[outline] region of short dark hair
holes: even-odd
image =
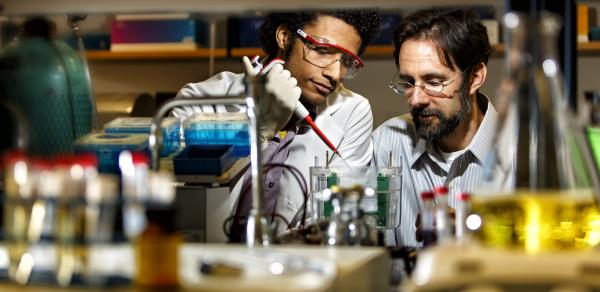
[[[394,32],[393,41],[395,46],[394,53],[395,64],[399,66],[399,54],[401,46],[406,40],[413,39],[427,39],[433,41],[436,45],[441,62],[452,69],[455,65],[462,71],[481,62],[486,64],[493,50],[489,42],[486,27],[482,25],[479,16],[474,12],[469,10],[455,9],[436,9],[432,9],[422,10],[408,16],[401,21]]]
[[[297,38],[296,31],[298,28],[303,29],[306,25],[315,21],[319,16],[324,15],[332,16],[342,20],[354,27],[361,39],[361,45],[357,55],[361,55],[370,41],[378,31],[380,20],[379,14],[376,10],[370,9],[361,9],[359,10],[307,10],[295,11],[273,12],[266,15],[260,29],[259,35],[261,44],[264,51],[271,57],[277,55],[279,48],[275,36],[277,28],[282,25],[292,32],[289,44],[293,44]]]

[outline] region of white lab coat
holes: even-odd
[[[340,86],[328,98],[326,105],[320,105],[318,114],[315,122],[336,147],[349,165],[367,165],[372,159],[373,146],[370,137],[372,130],[373,119],[370,104],[366,98]],[[316,156],[322,167],[326,160],[326,151],[331,156],[331,151],[311,129],[306,133],[295,137],[290,146],[289,155],[285,163],[299,169],[303,175],[310,190],[309,166],[314,166]],[[239,95],[244,93],[243,75],[229,72],[222,72],[203,82],[186,84],[177,95],[177,98],[194,98],[225,95]],[[292,174],[284,170],[281,179],[281,188],[275,211],[290,221],[303,205],[303,197],[300,186]],[[180,108],[173,110],[175,116],[184,118],[196,112],[206,112],[245,111],[245,106],[219,106],[199,106]],[[233,189],[230,202],[232,210],[239,194],[243,180],[241,179]],[[336,155],[331,164],[343,164]],[[284,231],[281,227],[278,231]]]

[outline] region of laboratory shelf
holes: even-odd
[[[211,53],[209,48],[200,48],[193,51],[147,51],[117,52],[94,50],[85,52],[89,60],[94,61],[127,60],[162,60],[185,59],[210,59]],[[214,58],[224,58],[231,57],[236,58],[244,56],[265,55],[261,48],[249,47],[251,48],[231,48],[228,54],[227,48],[216,48],[214,51]],[[392,56],[394,48],[392,45],[372,45],[367,47],[364,56],[367,58],[387,58]],[[600,41],[594,41],[587,43],[577,43],[578,53],[581,55],[589,55],[600,54]],[[493,57],[503,57],[505,49],[503,44],[495,44]]]
[[[187,59],[206,59],[211,57],[211,49],[207,48],[199,48],[192,51],[138,51],[116,52],[101,50],[95,50],[87,51],[86,54],[88,60],[95,61],[126,60],[158,60]],[[225,48],[217,48],[212,52],[215,58],[223,58],[227,56],[227,52]]]

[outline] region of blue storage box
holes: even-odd
[[[152,119],[148,117],[120,117],[122,118],[117,118],[104,125],[104,131],[108,133],[143,134],[149,134]],[[173,117],[163,118],[161,123],[163,144],[162,145],[161,156],[167,156],[179,150],[180,146],[180,119]]]
[[[233,16],[228,18],[227,25],[227,35],[228,43],[227,45],[229,49],[233,48],[248,47],[261,47],[259,36],[259,30],[264,20],[264,18],[260,16]]]
[[[98,168],[99,172],[108,173],[120,173],[118,162],[120,152],[124,150],[135,151],[147,151],[148,147],[148,134],[133,134],[111,133],[92,133],[79,138],[75,143],[75,152],[96,153],[98,160]]]
[[[187,145],[185,149],[176,156],[173,160],[174,173],[180,175],[215,175],[219,176],[229,168],[237,159],[233,156],[233,146],[229,145]]]
[[[201,113],[191,117],[184,122],[184,136],[186,145],[233,145],[233,155],[237,157],[248,156],[250,152],[249,134],[248,129],[247,118],[245,113]]]
[[[208,46],[208,25],[204,20],[190,18],[178,19],[156,19],[140,17],[136,19],[117,19],[112,22],[111,29],[111,45],[144,44],[184,43],[197,44],[201,46]]]
[[[400,21],[401,17],[399,13],[385,13],[380,15],[380,23],[377,35],[370,41],[370,45],[393,45],[393,33]]]

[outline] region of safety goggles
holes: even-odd
[[[330,41],[309,35],[299,28],[296,32],[304,39],[304,59],[313,65],[321,68],[325,68],[339,61],[341,64],[344,71],[343,78],[348,79],[353,78],[357,74],[359,69],[364,66],[364,63],[360,57],[343,47],[330,42]]]

